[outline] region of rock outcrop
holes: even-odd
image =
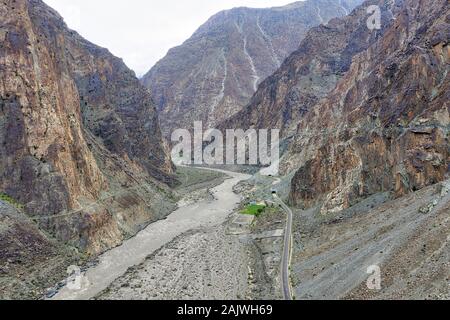
[[[196,31],[193,36],[180,46],[170,50],[166,57],[159,61],[141,80],[151,91],[159,110],[164,134],[169,136],[174,128],[191,128],[194,121],[203,121],[206,127],[212,127],[239,111],[247,104],[261,82],[279,68],[284,59],[296,49],[310,28],[328,22],[331,18],[347,15],[361,0],[307,0],[282,7],[263,9],[238,8],[218,13]]]
[[[24,205],[25,212],[35,220],[39,226],[60,240],[74,245],[94,254],[118,244],[127,236],[136,232],[142,225],[163,216],[165,200],[170,193],[168,186],[174,183],[172,172],[173,168],[161,136],[156,112],[148,92],[124,63],[106,50],[90,43],[68,28],[60,16],[40,0],[5,0],[0,5],[0,190]]]
[[[310,206],[318,202],[322,202],[322,214],[344,209],[356,203],[361,199],[378,192],[389,191],[398,197],[444,180],[449,173],[450,156],[449,139],[450,120],[449,115],[450,80],[449,75],[450,50],[448,44],[450,37],[450,7],[448,1],[435,1],[431,3],[415,0],[407,0],[386,8],[392,15],[385,30],[379,32],[378,39],[365,50],[353,57],[351,66],[330,94],[316,105],[300,121],[297,134],[291,147],[291,153],[298,153],[304,162],[292,180],[291,200],[294,204]]]

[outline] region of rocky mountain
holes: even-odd
[[[378,192],[389,191],[395,196],[400,196],[443,180],[449,175],[449,59],[450,18],[448,1],[425,2],[416,0],[399,0],[395,1],[367,1],[349,16],[312,29],[295,52],[289,57],[275,74],[263,82],[248,107],[221,126],[228,127],[282,128],[284,137],[291,141],[282,161],[283,173],[295,172],[291,185],[290,199],[292,204],[304,207],[320,205],[323,214],[348,208],[360,200]],[[382,10],[381,30],[370,30],[366,23],[370,16],[366,10],[371,5],[376,5]]]
[[[323,213],[348,207],[360,199],[378,192],[390,191],[398,197],[444,180],[449,173],[450,156],[449,141],[450,120],[449,115],[449,69],[450,7],[448,1],[435,1],[431,4],[415,0],[409,0],[387,9],[393,12],[394,18],[381,36],[366,50],[354,56],[349,70],[328,97],[320,102],[304,119],[299,126],[299,134],[292,148],[296,150],[304,150],[302,146],[315,144],[315,150],[292,180],[291,202],[308,204],[312,201],[323,200]]]
[[[203,121],[206,126],[213,126],[241,110],[249,101],[261,82],[279,68],[284,59],[296,49],[310,28],[328,22],[331,18],[347,15],[361,0],[308,0],[298,2],[282,7],[263,9],[237,8],[216,14],[197,30],[191,38],[178,47],[174,48],[143,77],[142,81],[151,91],[160,114],[163,133],[167,135],[175,128],[191,128],[194,121]]]
[[[39,0],[5,0],[0,5],[0,192],[7,195],[22,205],[24,211],[41,228],[59,240],[95,254],[118,244],[126,237],[135,233],[144,225],[161,217],[173,206],[168,185],[174,184],[173,167],[162,139],[157,114],[148,91],[122,61],[103,49],[87,41],[68,28],[58,13]]]
[[[298,122],[304,114],[322,98],[326,97],[335,87],[337,83],[349,68],[353,57],[357,53],[363,51],[379,36],[367,28],[366,23],[367,18],[366,7],[359,7],[351,18],[343,20],[333,19],[326,25],[322,25],[309,31],[297,50],[291,54],[277,71],[263,82],[259,89],[245,108],[219,125],[224,128],[279,128],[284,139],[296,134]]]

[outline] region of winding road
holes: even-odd
[[[283,296],[285,300],[293,300],[290,282],[290,274],[289,269],[291,260],[292,244],[292,232],[293,214],[291,209],[274,193],[274,197],[277,203],[279,203],[287,215],[287,222],[285,230],[284,239],[284,248],[282,256],[282,286]]]

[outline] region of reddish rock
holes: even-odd
[[[149,94],[123,62],[105,50],[85,40],[67,27],[60,16],[40,0],[5,0],[0,5],[0,191],[6,193],[24,205],[27,213],[36,218],[41,227],[50,232],[59,239],[81,247],[91,252],[97,252],[118,244],[126,233],[136,231],[141,224],[159,218],[162,213],[147,202],[160,201],[157,189],[167,191],[167,185],[175,182],[172,176],[173,168],[161,136],[157,115]],[[120,211],[113,210],[114,205],[111,194],[127,194],[131,192],[141,197],[138,202]],[[138,219],[117,219],[127,214],[140,215]],[[142,196],[153,190],[154,194],[147,199]],[[130,185],[131,189],[122,189],[120,185]]]
[[[449,172],[449,74],[449,64],[448,31],[447,37],[432,41],[443,30],[450,30],[447,18],[449,14],[449,5],[447,1],[435,1],[431,4],[416,0],[409,0],[391,9],[395,17],[386,29],[379,33],[377,40],[366,49],[353,57],[351,66],[330,94],[313,107],[300,121],[291,151],[305,162],[293,177],[290,199],[296,205],[310,206],[322,202],[322,213],[344,209],[363,198],[380,191],[390,191],[398,197],[444,180]]]

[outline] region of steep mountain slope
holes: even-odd
[[[361,199],[378,192],[389,191],[398,197],[442,181],[448,176],[450,167],[449,131],[450,127],[449,106],[450,89],[449,73],[450,51],[448,45],[450,37],[450,4],[445,0],[429,2],[414,0],[406,0],[389,9],[395,17],[382,34],[368,49],[354,56],[349,70],[329,95],[315,106],[301,121],[291,151],[297,159],[302,159],[303,164],[292,180],[291,199],[293,203],[307,206],[323,201],[322,213],[331,212],[349,207]]]
[[[156,110],[147,91],[120,59],[113,56],[105,49],[95,46],[68,29],[60,16],[40,0],[6,0],[0,6],[0,190],[24,205],[24,209],[40,226],[58,239],[94,253],[118,244],[126,236],[135,233],[142,225],[165,214],[165,208],[160,208],[169,192],[167,185],[173,183],[172,166],[161,137]]]
[[[234,114],[247,104],[261,82],[276,70],[287,56],[296,49],[308,30],[312,27],[328,21],[333,17],[346,15],[355,5],[360,4],[361,0],[310,0],[303,2],[299,2],[283,7],[264,9],[238,8],[218,13],[196,31],[193,36],[180,46],[170,50],[166,57],[157,63],[141,80],[151,90],[160,113],[163,132],[168,135],[174,128],[190,128],[194,121],[203,121],[206,126],[212,126]]]
[[[373,32],[367,28],[366,23],[367,17],[365,6],[356,9],[351,18],[342,20],[334,19],[327,24],[311,29],[295,52],[290,55],[278,70],[261,84],[259,89],[245,108],[219,125],[222,128],[279,128],[283,137],[289,137],[296,133],[298,122],[304,114],[322,98],[326,96],[335,86],[349,68],[354,55],[366,49],[377,37],[379,33]]]
[[[432,5],[419,0],[367,1],[346,18],[331,20],[328,25],[311,29],[297,51],[290,56],[276,73],[263,82],[249,105],[235,116],[221,124],[221,128],[280,128],[284,138],[292,138],[282,162],[283,173],[295,171],[290,198],[292,204],[307,207],[317,204],[322,205],[322,213],[337,211],[347,208],[361,199],[380,191],[391,191],[400,196],[443,180],[449,171],[448,131],[449,127],[448,85],[449,53],[448,44],[449,34],[448,1],[434,1]],[[382,21],[380,30],[370,30],[366,23],[369,16],[366,8],[375,4],[381,8]]]
[[[450,225],[450,181],[445,181],[393,200],[377,205],[372,198],[342,212],[330,214],[325,217],[315,208],[296,214],[295,231],[294,235],[295,243],[292,262],[292,283],[297,299],[405,299],[449,300],[450,294],[448,282],[450,275],[450,239],[449,235]],[[367,284],[369,277],[374,274],[367,271],[379,267],[381,281],[379,290],[369,289]],[[424,215],[424,208],[430,211]]]
[[[26,215],[17,208],[6,201],[0,201],[0,299],[30,299],[42,296],[42,289],[52,286],[59,281],[61,277],[67,275],[66,270],[67,266],[71,264],[75,264],[80,261],[80,257],[74,251],[59,244],[55,240],[50,238],[40,230],[36,226]]]

